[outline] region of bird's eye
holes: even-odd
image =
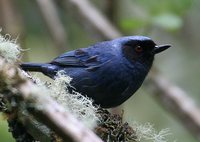
[[[138,45],[137,47],[136,45],[135,51],[138,52],[142,52],[143,50],[143,48],[142,47]]]

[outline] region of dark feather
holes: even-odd
[[[63,57],[60,57],[55,59],[50,63],[52,64],[62,66],[71,66],[84,67],[84,65],[82,61],[76,57],[74,56],[67,56]]]
[[[98,57],[99,57],[98,53],[91,53],[90,51],[90,55],[88,49],[84,48],[83,49],[79,49],[74,51],[68,52],[56,58],[51,62],[49,63],[52,64],[62,66],[68,66],[81,67],[85,68],[89,71],[94,71],[99,68],[99,67],[107,62],[107,60],[103,61],[100,61]]]

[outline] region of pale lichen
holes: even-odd
[[[98,118],[96,115],[97,107],[94,106],[93,103],[92,99],[89,98],[84,96],[77,92],[73,91],[70,93],[68,89],[68,87],[73,87],[69,85],[72,79],[68,76],[62,71],[61,71],[57,73],[57,76],[53,82],[49,87],[49,88],[51,91],[51,96],[68,111],[75,115],[75,116],[83,122],[86,126],[90,128],[94,128],[96,125],[97,120],[98,122]]]
[[[16,45],[16,40],[11,40],[11,37],[8,35],[2,36],[0,33],[0,56],[1,56],[6,59],[7,62],[12,63],[17,61],[19,57],[20,53],[20,47],[17,43]]]
[[[99,116],[98,118],[96,112],[98,108],[98,107],[93,105],[93,100],[87,97],[86,97],[75,91],[70,92],[68,89],[68,87],[72,87],[73,88],[74,87],[70,85],[70,83],[72,79],[63,72],[65,71],[60,71],[52,82],[53,83],[44,82],[42,81],[38,78],[34,76],[31,77],[27,74],[25,75],[29,76],[42,90],[48,90],[48,94],[61,105],[64,107],[65,111],[69,112],[71,113],[81,121],[89,128],[93,129],[97,124],[98,120],[99,122]]]
[[[152,124],[148,123],[142,124],[137,123],[139,122],[134,122],[133,126],[134,130],[136,133],[137,138],[136,141],[141,142],[146,142],[144,141],[151,142],[168,142],[168,136],[172,134],[173,133],[171,133],[169,128],[164,129],[163,128],[160,132],[156,131]]]

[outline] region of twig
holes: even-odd
[[[197,106],[192,98],[188,96],[185,92],[178,87],[174,85],[166,79],[164,77],[157,75],[152,77],[147,81],[147,87],[151,89],[152,91],[153,96],[160,102],[165,109],[174,114],[190,132],[199,140],[200,140],[200,110]]]
[[[157,99],[162,106],[167,109],[172,113],[178,118],[181,120],[182,124],[188,128],[187,130],[193,134],[199,141],[200,139],[200,111],[197,106],[190,102],[193,102],[193,99],[186,94],[183,90],[176,86],[170,85],[170,88],[167,87],[169,83],[166,83],[162,84],[163,82],[167,82],[166,79],[162,78],[159,76],[154,76],[151,80],[151,85],[155,87],[158,91],[156,97],[154,98],[159,98],[161,99]],[[69,2],[74,5],[75,5],[79,12],[78,14],[84,16],[85,20],[87,20],[92,26],[97,28],[97,34],[102,35],[104,35],[104,38],[111,39],[122,35],[117,29],[113,28],[107,29],[107,27],[101,26],[99,26],[99,21],[103,21],[109,25],[109,27],[114,27],[112,24],[108,22],[107,18],[102,15],[101,14],[101,13],[97,11],[99,10],[90,4],[88,0],[80,0],[82,1],[74,0],[66,0]],[[96,11],[93,13],[99,13],[96,15],[100,15],[101,16],[96,16],[92,14],[91,15],[92,11]],[[170,108],[171,103],[173,103],[173,108]],[[147,86],[147,89],[149,89],[149,86]],[[182,100],[185,103],[181,103]],[[187,105],[190,104],[189,106]]]
[[[35,118],[50,128],[60,136],[64,141],[83,142],[102,142],[94,133],[87,128],[86,128],[76,119],[70,114],[65,111],[63,107],[62,107],[56,102],[46,94],[43,94],[44,92],[29,80],[26,79],[26,78],[16,67],[6,64],[2,58],[0,58],[0,93],[5,95],[4,96],[8,101],[12,102],[11,107],[13,103],[13,100],[20,101],[16,104],[25,104],[26,107],[29,113],[33,115],[34,117]],[[12,106],[16,109],[16,105]]]
[[[38,5],[44,20],[47,26],[51,36],[55,44],[61,52],[67,51],[66,50],[69,44],[67,41],[67,35],[65,31],[65,29],[60,19],[55,5],[53,0],[36,0],[36,1]]]
[[[103,39],[113,39],[121,36],[121,35],[119,31],[118,32],[114,25],[111,24],[108,19],[105,18],[100,11],[96,9],[94,5],[93,5],[87,0],[65,0],[66,4],[66,5],[70,5],[72,8],[77,10],[79,16],[80,16],[88,22],[92,27],[89,27],[95,29],[98,33],[99,34],[105,38]]]

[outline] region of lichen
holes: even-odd
[[[94,128],[96,126],[96,122],[100,119],[96,116],[97,106],[96,108],[93,104],[93,100],[80,94],[80,93],[74,91],[70,92],[69,93],[68,87],[72,87],[70,84],[70,83],[72,79],[68,76],[62,71],[61,71],[57,73],[57,76],[53,82],[49,87],[49,88],[51,92],[51,96],[68,111],[70,112],[83,122],[86,126],[90,128]]]
[[[168,136],[172,134],[170,131],[170,129],[168,128],[163,129],[160,131],[159,132],[155,130],[155,129],[151,123],[139,124],[138,122],[134,122],[132,127],[133,127],[135,132],[136,132],[137,137],[136,141],[139,142],[146,142],[144,141],[151,142],[168,142]]]
[[[99,117],[98,117],[96,112],[98,108],[98,107],[93,105],[93,100],[87,97],[86,97],[75,91],[69,91],[69,89],[67,88],[72,87],[72,88],[74,87],[70,85],[70,83],[72,79],[63,72],[65,71],[60,71],[52,82],[53,83],[45,82],[41,81],[40,79],[35,76],[31,76],[25,72],[25,75],[31,79],[32,79],[34,83],[38,85],[42,90],[48,90],[48,93],[44,93],[49,95],[62,106],[64,107],[65,111],[72,113],[72,114],[85,124],[88,128],[92,129],[96,126],[98,121],[99,121]]]
[[[16,40],[11,40],[11,37],[8,35],[2,36],[0,33],[0,56],[1,56],[5,59],[6,59],[7,62],[12,63],[16,62],[18,59],[20,55],[20,50],[21,50],[19,45],[17,43],[16,45]],[[0,31],[1,33],[1,29]]]

